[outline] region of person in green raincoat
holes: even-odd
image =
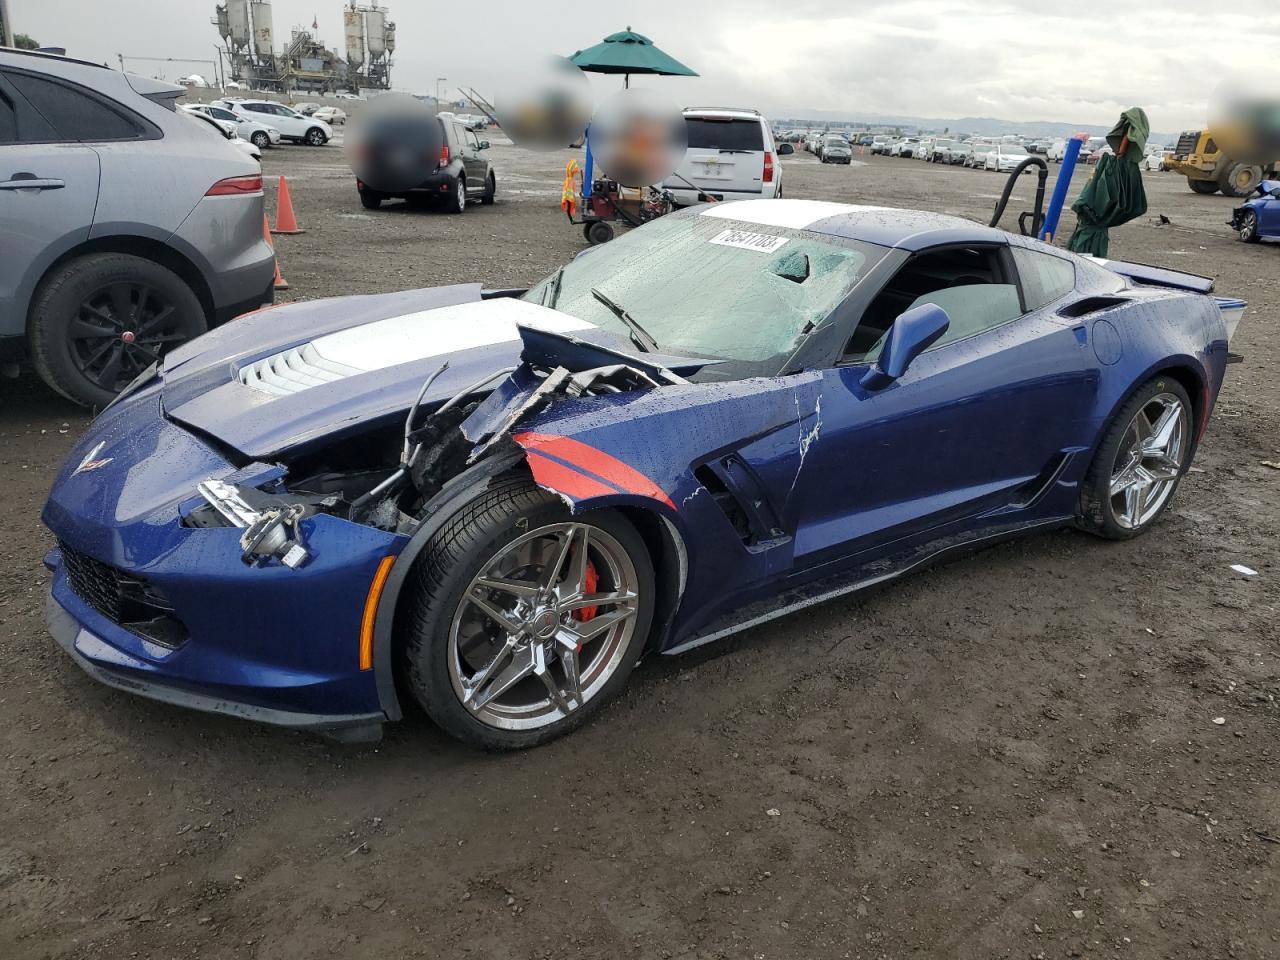
[[[1147,205],[1140,167],[1149,133],[1149,120],[1141,108],[1134,107],[1125,111],[1107,136],[1107,142],[1115,153],[1103,155],[1072,208],[1079,220],[1067,247],[1074,252],[1106,257],[1109,247],[1109,229],[1133,220],[1146,212]]]

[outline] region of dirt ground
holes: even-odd
[[[548,958],[1277,958],[1280,944],[1280,472],[1261,461],[1280,462],[1280,249],[1240,245],[1224,226],[1231,200],[1192,195],[1174,175],[1148,174],[1149,217],[1115,232],[1112,255],[1215,275],[1221,290],[1252,302],[1234,347],[1247,361],[1232,367],[1194,470],[1159,527],[1136,542],[1111,545],[1074,532],[1049,533],[937,568],[872,595],[837,601],[753,630],[731,649],[644,663],[623,698],[573,737],[522,755],[484,755],[457,746],[419,718],[393,727],[379,747],[351,747],[146,702],[92,683],[45,634],[42,556],[52,544],[38,517],[54,469],[89,419],[28,376],[0,384],[0,958],[314,958],[421,957]],[[305,234],[277,239],[292,297],[319,297],[480,279],[494,286],[533,282],[584,245],[556,208],[564,159],[495,146],[500,203],[456,217],[407,209],[362,210],[338,149],[276,148],[263,169],[288,176]],[[798,156],[783,163],[786,195],[930,208],[987,220],[1003,176],[883,157],[839,168]],[[1028,177],[1004,222],[1030,205]]]

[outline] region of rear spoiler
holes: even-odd
[[[1216,282],[1208,277],[1142,264],[1089,257],[1091,261],[1115,273],[1145,285],[1186,290],[1203,294],[1212,294]]]

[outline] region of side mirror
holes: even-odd
[[[794,154],[794,147],[789,143],[785,142],[777,145],[777,154],[780,156]]]
[[[891,326],[876,364],[861,378],[861,386],[869,390],[882,389],[901,377],[913,361],[925,350],[936,342],[949,328],[949,318],[945,310],[936,304],[922,304],[898,316]]]
[[[479,140],[477,148],[479,150],[484,150],[489,149],[490,145],[489,141],[485,140]]]

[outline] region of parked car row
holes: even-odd
[[[228,111],[240,118],[251,120],[277,130],[281,139],[310,146],[323,146],[333,137],[333,130],[329,123],[321,117],[309,116],[275,101],[238,98],[226,98],[212,101],[210,105]]]

